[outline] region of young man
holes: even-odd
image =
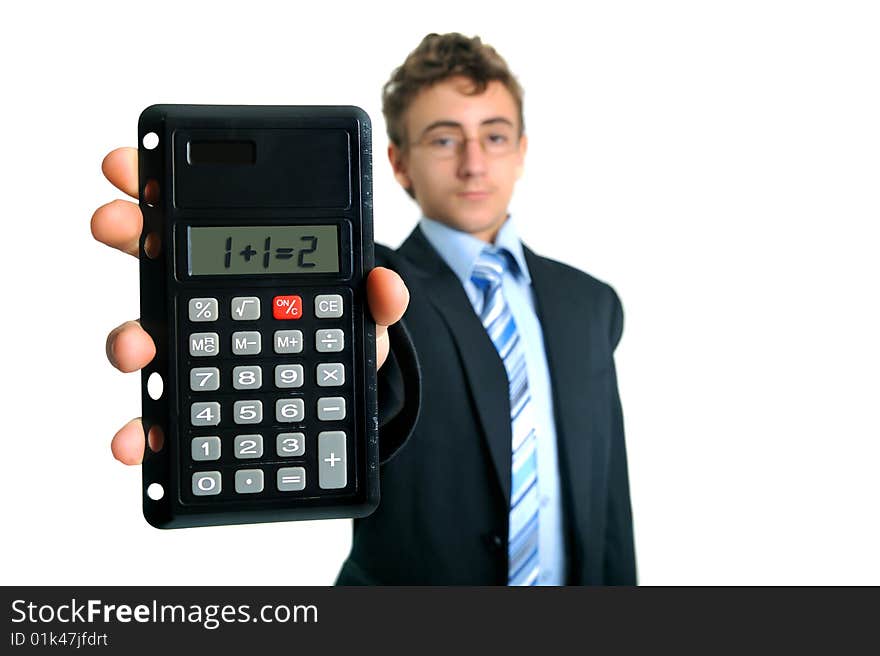
[[[622,331],[622,308],[611,287],[568,266],[537,256],[521,243],[507,208],[526,155],[521,89],[501,57],[477,38],[431,34],[413,51],[384,87],[383,105],[390,141],[388,154],[396,179],[422,209],[420,223],[396,252],[377,245],[377,266],[368,279],[369,304],[379,326],[379,380],[382,501],[373,515],[355,521],[352,549],[340,572],[337,584],[635,584],[636,578],[624,434],[613,356]],[[136,204],[99,207],[91,225],[97,239],[136,254],[140,215]],[[140,369],[153,357],[151,340],[133,321],[110,333],[107,357],[122,370]],[[131,152],[119,150],[106,157],[103,170],[115,185],[138,196]],[[122,462],[140,463],[144,437],[137,419],[114,436],[113,452]]]

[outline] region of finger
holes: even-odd
[[[376,335],[377,361],[377,369],[382,367],[387,358],[390,348],[390,342],[387,330],[387,326],[397,322],[402,316],[406,309],[409,299],[409,292],[399,275],[394,271],[381,267],[376,267],[370,273],[367,280],[367,294],[371,312],[377,324]]]
[[[124,425],[113,437],[111,443],[111,450],[114,457],[124,464],[131,465],[141,464],[143,458],[145,442],[142,423],[140,418],[136,418]]]
[[[140,208],[137,204],[123,200],[115,200],[98,208],[93,215],[91,221],[91,230],[95,239],[107,245],[137,257],[139,253],[139,238],[142,230],[143,218]]]
[[[107,338],[106,347],[107,358],[114,367],[126,373],[139,370],[148,364],[155,356],[156,350],[152,339],[137,321],[128,321],[111,331]]]
[[[133,198],[138,198],[138,154],[137,149],[129,147],[122,147],[111,151],[102,162],[102,170],[105,176],[113,185]]]

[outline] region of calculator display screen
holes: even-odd
[[[190,275],[216,275],[231,274],[236,275],[328,273],[338,273],[340,269],[338,230],[336,225],[299,225],[295,226],[272,226],[188,227],[188,247]]]

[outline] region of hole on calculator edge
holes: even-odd
[[[149,377],[147,383],[147,390],[151,399],[155,400],[159,400],[163,394],[164,384],[162,377],[158,372],[153,372]]]
[[[155,453],[161,451],[164,445],[164,431],[160,426],[154,425],[148,430],[147,440],[150,450]]]
[[[161,254],[161,235],[157,232],[151,232],[146,237],[144,241],[144,254],[150,259],[155,259]]]
[[[158,146],[159,142],[159,136],[155,132],[151,132],[144,135],[142,142],[144,147],[148,150],[153,150]]]
[[[159,189],[159,184],[157,180],[152,178],[147,181],[144,188],[142,196],[144,201],[149,207],[153,207],[158,203],[160,190]]]
[[[158,501],[163,498],[164,494],[164,489],[162,485],[158,483],[153,483],[148,486],[147,490],[147,494],[150,499]]]

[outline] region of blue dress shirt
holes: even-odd
[[[541,325],[537,316],[531,280],[521,245],[512,216],[508,215],[493,244],[510,252],[516,262],[517,271],[505,270],[502,280],[502,293],[509,306],[524,346],[529,388],[535,411],[536,424],[539,503],[539,553],[541,573],[538,585],[565,585],[566,566],[556,434],[550,378]],[[452,228],[435,220],[422,216],[418,225],[427,239],[461,281],[472,305],[476,306],[480,292],[471,280],[471,272],[478,256],[487,243],[469,234]]]

